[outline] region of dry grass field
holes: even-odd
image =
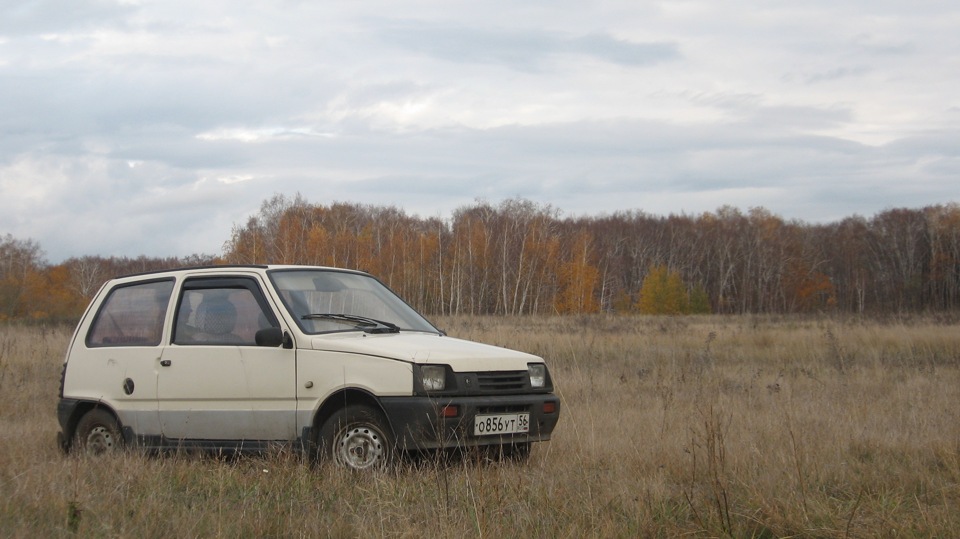
[[[150,457],[133,452],[99,459],[62,456],[54,444],[56,391],[69,329],[0,327],[0,537],[494,537],[960,537],[960,331],[956,321],[919,319],[884,322],[805,318],[721,317],[594,317],[578,318],[454,318],[437,320],[450,334],[532,352],[547,357],[563,409],[553,441],[536,446],[528,464],[474,462],[406,464],[380,473],[352,474],[285,453],[228,460],[191,456]]]

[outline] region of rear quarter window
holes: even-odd
[[[86,338],[87,347],[132,346],[156,346],[160,344],[165,316],[174,284],[172,279],[118,286],[112,289],[98,311]]]

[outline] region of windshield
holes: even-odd
[[[344,331],[364,331],[378,333],[402,331],[417,331],[439,333],[437,329],[378,280],[367,275],[331,270],[308,269],[304,270],[275,270],[268,273],[286,308],[304,332],[310,334]]]

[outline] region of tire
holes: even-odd
[[[383,469],[393,462],[395,450],[393,439],[388,426],[380,413],[371,407],[360,405],[351,405],[337,411],[325,422],[320,432],[319,448],[321,460],[328,457],[338,466],[353,470]]]
[[[80,454],[99,455],[117,452],[123,447],[124,441],[118,424],[112,413],[100,408],[96,408],[86,413],[80,420],[76,428],[73,446]]]

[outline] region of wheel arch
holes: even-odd
[[[311,442],[316,445],[319,441],[320,432],[325,422],[338,411],[351,405],[365,405],[380,413],[390,431],[391,435],[395,436],[395,429],[378,397],[367,391],[362,389],[349,387],[341,389],[329,396],[320,406],[314,416],[313,423],[313,438]]]
[[[66,411],[62,405],[60,412],[62,415],[60,420],[63,428],[63,439],[61,442],[63,451],[69,452],[72,447],[76,433],[76,429],[82,417],[94,409],[101,409],[112,415],[119,429],[123,430],[123,425],[118,415],[114,409],[103,401],[81,400],[77,400],[70,404]]]

